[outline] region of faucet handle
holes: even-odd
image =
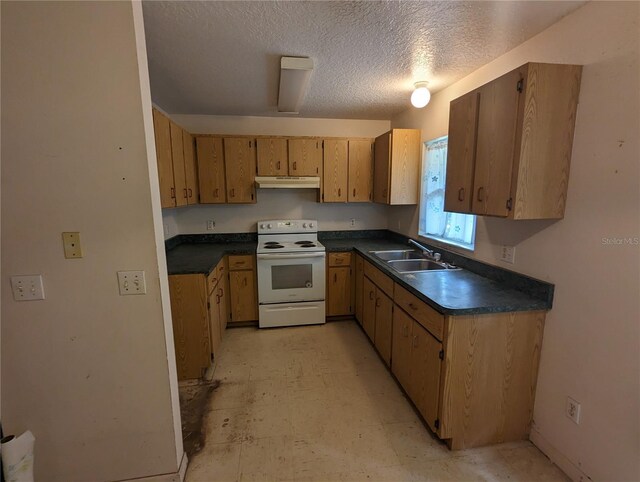
[[[433,259],[437,262],[439,262],[441,259],[441,253],[436,252],[434,253],[433,254]]]

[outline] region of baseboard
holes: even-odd
[[[534,429],[532,429],[530,433],[530,441],[540,450],[570,478],[573,482],[587,482],[593,480],[542,436],[539,432]]]
[[[180,465],[176,473],[171,473],[138,478],[130,479],[126,479],[119,482],[184,482],[188,463],[188,459],[186,453],[183,453]]]

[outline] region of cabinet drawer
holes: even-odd
[[[231,255],[228,257],[229,265],[229,269],[230,271],[246,269],[253,269],[254,266],[253,255]]]
[[[364,264],[364,272],[366,276],[391,297],[393,297],[394,283],[391,278],[382,273],[379,269],[376,268],[368,262]]]
[[[439,313],[398,284],[395,285],[394,301],[433,335],[433,336],[442,342],[444,327],[444,315]]]
[[[221,281],[226,274],[226,264],[224,258],[218,263],[218,264],[216,268],[218,280]]]
[[[337,252],[335,253],[329,253],[328,258],[329,266],[347,266],[351,264],[351,260],[352,256],[351,252]]]

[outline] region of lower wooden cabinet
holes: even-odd
[[[362,325],[365,332],[372,342],[375,340],[375,309],[376,287],[368,277],[364,277],[363,286],[363,304]]]
[[[372,266],[366,263],[363,271],[372,275],[363,277],[363,295],[362,324],[366,333],[371,340],[385,362],[389,366],[391,362],[392,341],[393,283],[391,279]],[[373,270],[377,271],[374,276]]]
[[[355,279],[354,283],[355,289],[355,298],[354,302],[355,308],[355,317],[361,326],[362,325],[363,313],[363,298],[364,270],[364,261],[362,256],[355,254]]]
[[[326,316],[345,316],[354,314],[352,267],[352,254],[349,252],[331,253],[327,256],[327,279],[326,302]]]
[[[237,322],[254,321],[258,319],[257,291],[256,282],[255,256],[251,255],[245,255],[239,256],[231,255],[228,257],[229,273],[229,285],[230,307],[231,315],[230,322]]]

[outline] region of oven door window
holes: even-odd
[[[312,264],[298,264],[294,265],[280,265],[271,267],[271,286],[273,290],[282,290],[295,289],[312,288],[313,286]]]

